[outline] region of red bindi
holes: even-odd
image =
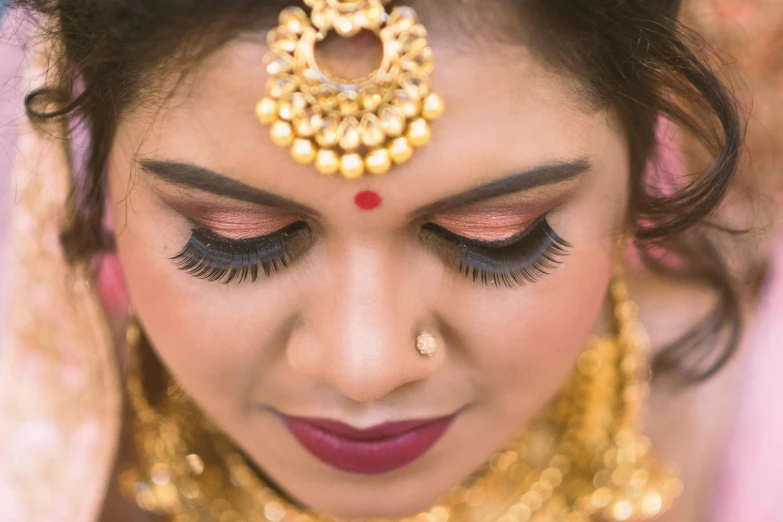
[[[382,199],[380,195],[373,191],[362,191],[356,195],[355,200],[356,205],[361,209],[369,211],[374,209],[378,207],[381,203]]]

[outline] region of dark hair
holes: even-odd
[[[591,103],[614,108],[621,118],[631,151],[629,221],[634,226],[636,243],[646,264],[654,270],[706,282],[717,290],[720,298],[712,312],[683,337],[663,351],[654,363],[657,370],[674,370],[688,382],[697,382],[714,374],[737,348],[741,330],[740,300],[721,253],[710,237],[709,219],[724,198],[737,171],[744,132],[735,101],[715,72],[718,62],[698,36],[678,23],[679,0],[549,0],[461,1],[463,9],[453,9],[454,0],[431,0],[415,2],[457,24],[452,12],[490,12],[495,8],[510,10],[514,17],[515,36],[551,65],[570,75]],[[86,124],[91,136],[86,175],[74,177],[70,202],[75,218],[63,231],[62,240],[71,261],[83,260],[113,246],[102,226],[105,193],[104,171],[120,114],[139,99],[160,65],[184,71],[240,33],[259,29],[284,7],[298,2],[273,0],[12,0],[10,5],[29,9],[42,15],[42,24],[61,42],[57,73],[50,86],[27,95],[27,110],[34,122],[63,116]],[[657,149],[656,126],[664,117],[704,146],[714,160],[707,168],[682,180],[653,180],[651,164]],[[57,111],[47,112],[37,109],[52,102],[59,103]]]

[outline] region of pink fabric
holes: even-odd
[[[60,142],[47,139],[47,132],[37,132],[24,116],[17,93],[4,99],[11,104],[17,137],[11,148],[14,158],[11,183],[10,225],[4,235],[5,264],[1,289],[10,305],[0,320],[0,499],[4,522],[49,522],[53,520],[88,522],[97,518],[110,479],[111,465],[116,455],[121,415],[120,390],[111,337],[101,305],[82,276],[64,261],[57,239],[69,185],[67,160]],[[50,57],[45,46],[30,39],[31,49],[19,71],[24,92],[43,85],[50,70]],[[18,61],[2,60],[3,65],[16,65]]]
[[[24,113],[23,94],[20,89],[21,77],[25,62],[24,43],[32,29],[31,23],[21,23],[19,17],[10,12],[0,26],[0,211],[0,283],[5,274],[3,263],[3,254],[2,245],[6,244],[8,214],[14,199],[15,188],[14,181],[10,179],[10,172],[16,149],[17,122]],[[128,300],[121,271],[115,256],[109,255],[97,260],[100,264],[99,281],[99,289],[103,301],[112,315],[123,312],[127,308]],[[5,286],[0,284],[0,317],[4,317],[5,303],[2,293]],[[77,142],[74,147],[77,160],[84,148],[84,143],[77,143],[82,136],[77,135]]]
[[[2,246],[7,244],[8,230],[8,220],[10,205],[13,199],[13,186],[10,179],[11,164],[16,153],[15,143],[17,131],[16,122],[22,112],[22,99],[19,92],[21,83],[20,79],[24,57],[22,50],[22,44],[28,32],[24,29],[16,30],[18,23],[14,23],[13,17],[9,15],[0,27],[1,31],[0,36],[0,317],[5,317],[6,301],[3,292],[8,288],[2,282],[6,276],[5,267],[5,258]]]
[[[715,507],[714,522],[779,522],[783,521],[783,434],[783,418],[780,400],[783,395],[783,319],[783,229],[774,242],[771,274],[760,306],[752,339],[753,350],[751,354],[739,413],[735,425],[736,429],[726,462],[721,489],[717,497],[723,500],[720,505]]]
[[[719,494],[720,504],[715,506],[714,522],[783,522],[783,449],[783,417],[780,413],[779,399],[783,394],[783,349],[783,278],[783,234],[779,234],[774,248],[772,277],[767,287],[754,331],[754,339],[742,405],[736,424],[736,429],[726,462],[726,471]],[[9,178],[10,165],[15,153],[14,143],[16,130],[14,122],[22,112],[22,96],[19,92],[17,78],[24,59],[21,47],[26,31],[9,32],[10,23],[6,22],[0,41],[0,255],[6,238],[5,232],[9,205],[13,200],[13,182]],[[125,304],[124,290],[115,259],[109,258],[101,278],[104,298],[111,308],[122,310]],[[8,286],[2,282],[9,276],[0,263],[0,293]],[[0,304],[0,317],[6,310]],[[5,302],[0,294],[0,303]]]

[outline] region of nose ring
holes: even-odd
[[[419,353],[424,356],[431,357],[435,352],[437,348],[437,342],[434,336],[427,332],[421,332],[416,339],[416,347]]]

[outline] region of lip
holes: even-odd
[[[411,463],[420,457],[440,439],[457,416],[459,412],[444,417],[387,423],[360,430],[335,420],[289,416],[279,413],[281,419],[300,444],[314,456],[326,464],[343,471],[360,474],[375,475],[389,472]]]

